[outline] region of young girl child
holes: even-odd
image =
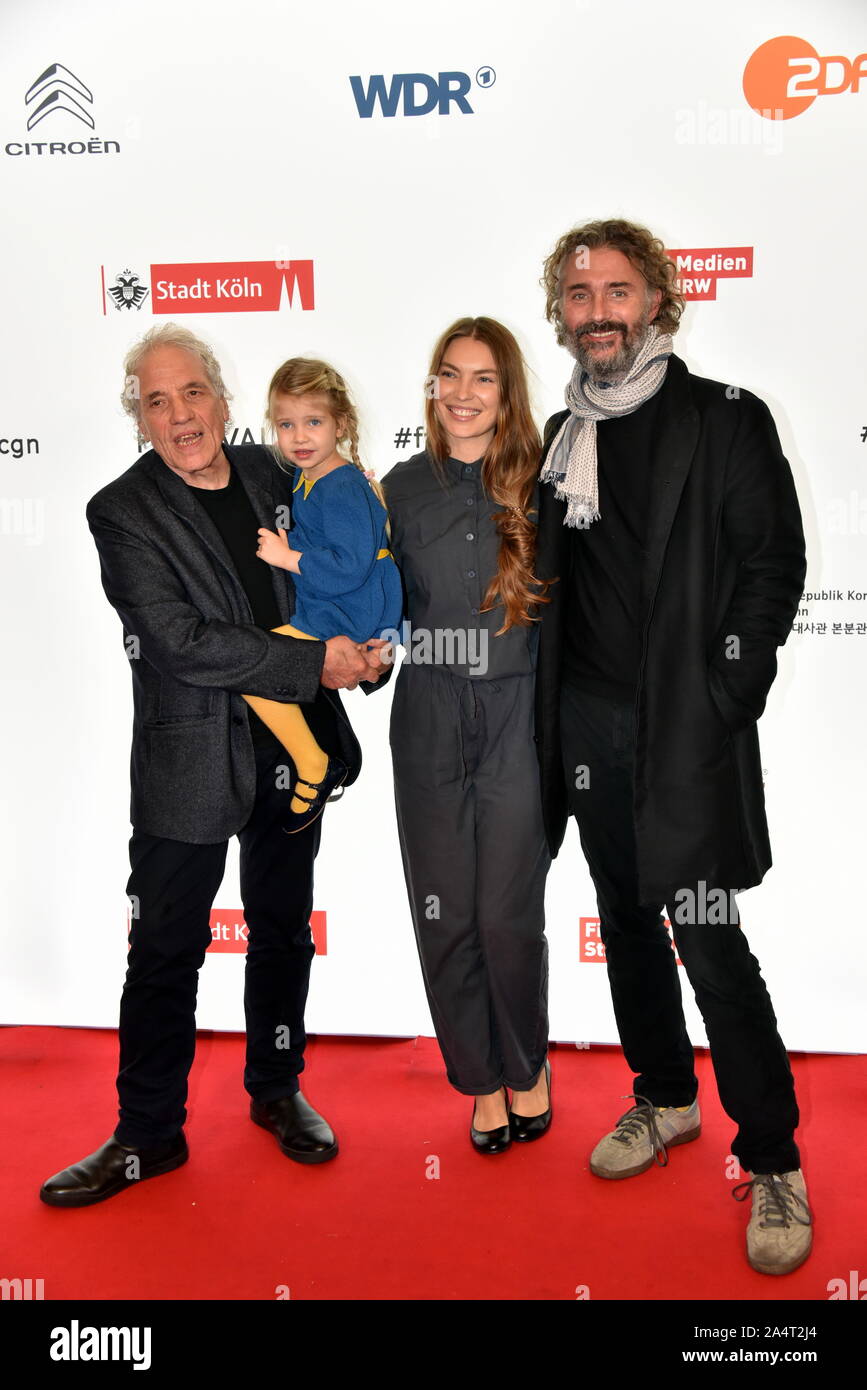
[[[378,484],[368,481],[358,454],[358,417],[342,377],[330,365],[316,359],[292,358],[279,367],[269,386],[267,413],[281,458],[293,473],[292,530],[259,528],[258,557],[293,574],[296,600],[293,622],[273,630],[294,637],[327,640],[340,634],[362,644],[399,625],[402,614],[401,578],[388,546],[386,511]],[[288,751],[297,775],[286,828],[292,834],[308,826],[321,812],[330,794],[346,777],[346,766],[320,749],[300,706],[253,696],[243,696]],[[338,449],[348,440],[349,461]]]

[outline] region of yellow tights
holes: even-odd
[[[299,705],[244,694],[244,699],[274,734],[290,755],[300,781],[316,783],[321,781],[327,769],[328,755],[318,746]],[[271,630],[277,633],[301,639],[317,640],[310,635],[286,624]],[[309,808],[306,800],[293,796],[290,806],[292,813],[300,813]],[[309,797],[313,793],[305,788],[305,794]]]

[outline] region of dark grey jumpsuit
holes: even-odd
[[[496,637],[503,620],[502,605],[483,615],[479,611],[488,583],[496,571],[499,539],[481,483],[481,461],[469,465],[449,458],[441,481],[426,452],[395,466],[382,480],[391,522],[391,548],[405,581],[410,653],[399,666],[390,727],[398,826],[408,895],[430,1009],[451,1085],[465,1094],[490,1094],[504,1084],[516,1090],[531,1090],[544,1062],[547,1046],[547,944],[544,932],[544,888],[550,861],[541,815],[538,766],[532,734],[537,628],[514,628]]]

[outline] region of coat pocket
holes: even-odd
[[[145,721],[146,727],[154,728],[172,725],[195,723],[215,717],[218,690],[205,687],[183,685],[179,682],[164,680],[161,684],[156,713]]]
[[[160,805],[162,814],[178,803],[204,806],[219,800],[221,782],[229,777],[230,770],[227,758],[225,768],[220,768],[213,745],[214,724],[209,718],[195,720],[184,720],[146,725],[144,731],[146,762],[144,769],[144,793],[149,802]]]
[[[737,733],[755,723],[757,718],[749,709],[731,695],[720,672],[712,665],[707,671],[707,680],[712,704],[716,712],[730,733]]]

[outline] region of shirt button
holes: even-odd
[[[474,533],[470,532],[469,532],[467,533],[466,534],[466,538],[469,542],[470,541],[474,540]]]
[[[466,497],[466,505],[470,506],[474,505],[474,498],[470,497]]]
[[[478,611],[480,611],[476,608],[474,607],[472,608],[471,609],[471,614],[475,616],[476,615],[478,615]]]
[[[466,573],[468,573],[468,577],[473,578],[477,577],[476,576],[476,572],[473,570],[471,570]]]

